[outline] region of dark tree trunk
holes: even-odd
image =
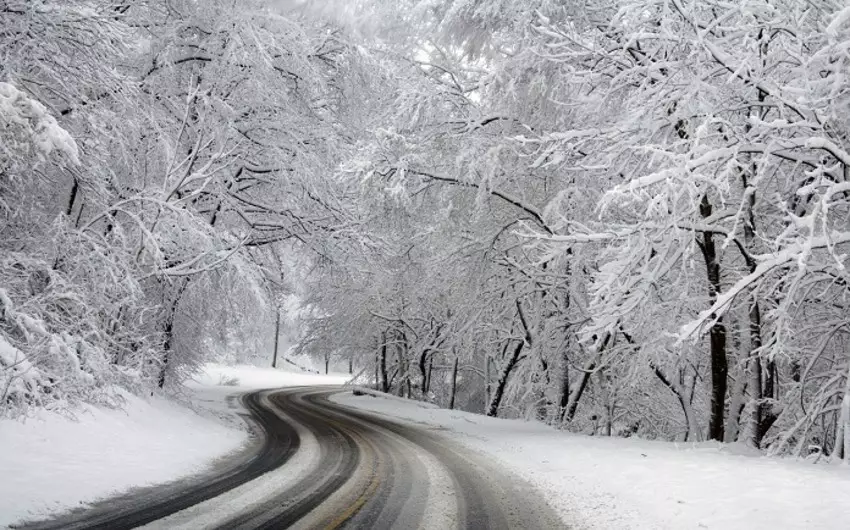
[[[568,404],[564,416],[564,422],[571,422],[575,415],[579,403],[583,394],[586,389],[592,373],[596,366],[596,361],[593,361],[585,367],[577,385],[568,399]]]
[[[190,279],[183,279],[181,284],[177,289],[168,311],[163,328],[164,339],[163,344],[163,357],[157,384],[159,388],[164,388],[166,381],[167,373],[172,352],[173,346],[174,323],[179,304],[183,294],[190,283]]]
[[[563,421],[569,401],[570,395],[570,380],[569,382],[570,373],[567,354],[565,352],[563,356],[564,361],[564,365],[562,373],[561,384],[559,395],[559,402],[558,404],[560,412],[560,420]]]
[[[402,332],[396,332],[398,336],[396,348],[397,359],[399,370],[399,377],[397,391],[397,395],[400,397],[405,397],[405,390],[407,390],[407,397],[410,397],[410,376],[406,360],[407,358],[407,340],[406,335]]]
[[[772,389],[769,394],[766,387],[769,383],[764,377],[764,371],[760,356],[760,350],[763,344],[761,334],[761,318],[759,305],[754,299],[749,310],[750,353],[755,356],[752,361],[752,381],[754,388],[754,394],[757,401],[755,412],[755,425],[752,442],[755,447],[760,447],[763,438],[775,419],[770,419],[771,404],[765,400],[772,395]]]
[[[490,400],[486,414],[494,417],[498,415],[498,410],[503,397],[506,385],[512,371],[519,361],[522,352],[526,344],[532,346],[533,339],[520,300],[516,300],[517,315],[525,335],[524,339],[517,344],[501,371],[497,382],[496,387]],[[508,344],[505,345],[507,350]]]
[[[277,367],[278,352],[279,344],[280,316],[280,307],[277,311],[274,344],[274,349],[272,367],[275,368]]]
[[[508,359],[506,364],[501,371],[493,392],[486,414],[488,416],[496,417],[498,414],[498,410],[503,397],[505,388],[511,372],[515,366],[525,345],[525,341],[519,341]]]
[[[726,330],[722,317],[718,317],[709,331],[709,336],[711,367],[711,397],[709,431],[709,439],[720,441],[724,441],[725,403],[727,391],[728,365],[726,346],[727,341]],[[705,231],[703,235],[703,240],[700,246],[704,257],[709,285],[709,303],[713,305],[721,289],[720,270],[720,265],[713,233]],[[700,212],[703,218],[709,218],[712,213],[712,207],[706,195],[701,199]]]
[[[592,373],[613,336],[609,333],[605,337],[595,358],[583,367],[581,375],[578,384],[568,396],[568,403],[562,421],[569,423],[573,420],[579,403],[588,385]]]
[[[160,389],[164,388],[166,381],[166,377],[172,346],[174,310],[172,310],[169,317],[166,322],[164,328],[165,339],[163,343],[163,347],[164,353],[157,384]]]
[[[428,379],[427,368],[428,350],[427,348],[422,351],[419,357],[417,364],[420,372],[421,385],[421,389],[422,399],[424,400],[428,391]]]
[[[426,394],[430,392],[430,388],[432,380],[433,370],[433,356],[429,358],[428,365],[426,382],[425,387],[425,392]]]
[[[774,361],[769,360],[763,368],[759,359],[759,365],[760,377],[764,377],[764,382],[757,410],[757,423],[754,442],[757,447],[761,447],[761,443],[768,432],[778,418],[778,415],[775,408],[776,396],[775,384],[776,376],[776,366]]]
[[[379,367],[381,379],[381,392],[388,393],[389,389],[389,385],[387,367],[387,353],[386,334],[385,332],[381,334],[381,344],[379,350]]]
[[[709,439],[723,441],[724,437],[725,405],[725,399],[727,391],[728,366],[725,349],[726,341],[725,327],[719,321],[712,328],[710,332],[711,364],[712,379],[711,412],[709,428]]]
[[[489,354],[485,355],[484,378],[484,386],[485,400],[482,412],[486,412],[488,405],[489,405],[492,392],[491,383],[491,368],[492,360]]]
[[[449,404],[449,410],[454,409],[455,404],[456,390],[457,377],[458,369],[458,359],[456,356],[453,361],[451,377],[451,388]]]
[[[66,214],[69,218],[73,212],[74,207],[78,193],[79,187],[79,182],[77,178],[73,178],[73,180],[68,203],[66,210]]]

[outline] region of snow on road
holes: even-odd
[[[392,397],[355,396],[347,391],[332,397],[338,403],[380,413],[393,418],[402,418],[450,437],[473,449],[490,454],[505,466],[540,489],[548,501],[571,527],[593,529],[779,529],[845,529],[850,518],[850,504],[846,500],[850,487],[850,466],[815,465],[793,460],[772,458],[750,454],[719,444],[676,444],[632,439],[603,438],[569,434],[538,423],[499,419],[437,408],[431,405]]]
[[[157,397],[145,399],[125,393],[126,404],[123,410],[86,406],[74,411],[75,418],[43,411],[25,421],[0,420],[0,529],[20,520],[49,516],[135,487],[166,482],[201,471],[217,458],[241,448],[248,438],[244,422],[234,414],[239,408],[230,397],[255,389],[288,386],[334,384],[344,382],[346,376],[329,376],[262,369],[247,366],[229,367],[210,365],[188,386],[186,393],[197,412],[168,399]]]

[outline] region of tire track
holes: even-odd
[[[25,529],[127,529],[149,524],[157,528],[193,528],[193,520],[205,528],[236,529],[305,528],[494,528],[563,528],[563,524],[527,484],[499,470],[476,454],[426,429],[331,402],[326,398],[342,389],[306,387],[249,393],[241,399],[255,424],[264,434],[261,444],[256,444],[216,471],[163,486],[139,490],[58,519],[24,525]],[[289,468],[299,468],[297,475],[287,476]],[[284,465],[297,454],[292,466]]]
[[[84,529],[129,530],[158,520],[220,495],[283,465],[293,456],[300,446],[300,440],[295,429],[261,402],[262,391],[244,395],[242,401],[263,439],[259,446],[255,445],[232,458],[230,462],[214,471],[163,485],[135,490],[123,495],[95,503],[89,508],[74,511],[57,519],[34,522],[12,527],[30,530],[80,530]]]

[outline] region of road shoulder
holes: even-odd
[[[850,472],[845,466],[815,465],[789,459],[771,458],[719,444],[681,444],[633,439],[604,438],[572,434],[535,422],[491,418],[480,415],[437,408],[432,405],[390,396],[355,395],[348,391],[329,398],[338,404],[378,414],[451,439],[478,453],[495,465],[517,475],[535,486],[550,505],[571,528],[604,529],[708,528],[741,529],[807,528],[840,529],[850,518],[850,506],[840,498],[850,489]]]

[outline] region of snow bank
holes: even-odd
[[[79,411],[76,421],[44,410],[25,422],[10,420],[0,420],[0,528],[23,518],[35,518],[61,511],[137,486],[164,482],[200,471],[214,459],[241,447],[247,439],[247,432],[228,428],[175,403],[161,398],[154,398],[148,401],[125,393],[126,405],[124,411],[88,406]]]
[[[570,527],[599,529],[702,528],[763,530],[784,529],[846,529],[850,519],[850,504],[846,501],[850,486],[850,469],[846,466],[820,465],[744,454],[736,448],[719,444],[690,444],[685,446],[633,439],[600,438],[569,434],[537,423],[489,418],[484,416],[435,408],[412,401],[369,396],[355,396],[347,392],[331,397],[336,402],[429,426],[471,448],[493,455],[506,467],[538,487]]]
[[[204,416],[165,398],[153,398],[148,401],[121,391],[126,403],[123,411],[88,405],[80,408],[74,420],[42,409],[26,421],[0,420],[0,528],[19,520],[44,517],[136,487],[166,482],[200,472],[215,459],[240,448],[247,440],[245,424],[235,413],[241,410],[232,397],[256,389],[290,386],[343,384],[348,375],[318,375],[310,373],[265,369],[249,366],[227,366],[210,364],[187,386],[194,406],[204,411]],[[3,355],[14,353],[3,342]]]

